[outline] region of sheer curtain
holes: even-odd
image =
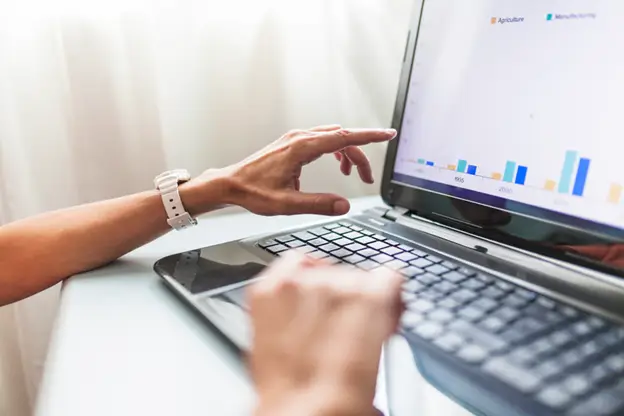
[[[143,190],[150,187],[153,176],[166,168],[186,167],[194,172],[236,161],[291,128],[338,122],[346,126],[389,126],[411,5],[411,0],[106,0],[0,0],[0,222],[7,222],[47,210]],[[0,310],[0,415],[27,415],[32,407],[59,298],[58,287]],[[331,190],[350,196],[375,193],[378,189],[338,175],[336,162],[327,157],[307,169],[302,185],[309,190]],[[367,149],[379,174],[383,161],[384,147],[378,146]]]

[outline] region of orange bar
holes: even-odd
[[[457,166],[455,165],[449,165],[448,164],[447,169],[454,171],[458,170],[457,169]]]
[[[499,180],[503,179],[502,178],[502,174],[500,173],[493,173],[492,175],[492,179]]]
[[[623,188],[623,186],[618,184],[612,184],[610,189],[609,196],[609,202],[616,204],[620,202],[621,197]]]
[[[554,191],[556,187],[557,183],[553,180],[547,180],[545,184],[544,189],[550,191]]]

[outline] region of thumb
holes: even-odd
[[[284,213],[288,215],[303,214],[312,214],[334,216],[343,215],[349,212],[350,206],[348,200],[338,195],[321,193],[306,193],[293,191],[285,193],[282,201]]]

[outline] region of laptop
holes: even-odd
[[[213,324],[240,349],[248,348],[249,338],[244,289],[268,263],[290,249],[358,269],[392,268],[405,277],[403,296],[406,306],[400,330],[422,375],[437,388],[474,413],[486,415],[534,415],[598,416],[624,415],[624,174],[622,169],[624,89],[624,3],[616,0],[578,1],[417,0],[409,30],[392,124],[400,134],[388,147],[380,193],[385,205],[348,216],[170,256],[159,261],[154,267],[171,289]],[[399,388],[409,393],[409,384]]]

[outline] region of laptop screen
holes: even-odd
[[[598,229],[621,231],[624,227],[624,31],[624,3],[620,0],[587,1],[455,0],[424,1],[403,117],[393,177],[395,182],[531,216],[537,216],[580,228],[592,222]]]

